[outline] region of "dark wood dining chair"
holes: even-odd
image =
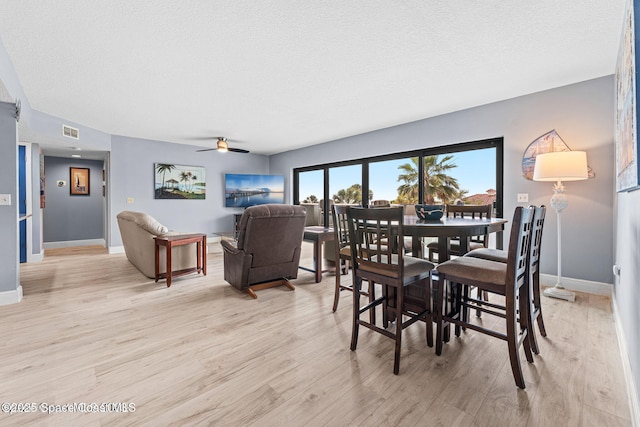
[[[546,207],[542,205],[538,207],[532,206],[534,209],[534,216],[531,241],[531,246],[529,252],[529,271],[528,275],[531,306],[530,313],[531,311],[532,322],[537,321],[541,336],[546,337],[547,335],[542,314],[540,291],[540,271],[539,266],[542,234],[546,212]],[[490,248],[481,248],[469,252],[464,256],[486,259],[494,261],[506,263],[508,256],[507,250],[502,250]],[[539,354],[539,348],[533,326],[529,332],[532,349],[534,353]]]
[[[351,261],[351,247],[349,237],[349,233],[347,213],[348,205],[338,205],[334,204],[332,207],[332,212],[334,228],[334,241],[336,265],[336,277],[333,309],[333,313],[337,310],[339,302],[340,294],[343,290],[353,292],[353,288],[352,284],[342,284],[342,274],[348,274]],[[375,299],[375,283],[369,283],[367,291],[360,289],[360,295],[368,296],[371,302]],[[375,310],[370,311],[370,321],[375,324]]]
[[[382,285],[382,296],[376,298],[363,307],[360,306],[360,298],[353,298],[353,318],[351,350],[355,351],[357,346],[359,327],[363,326],[395,340],[394,374],[398,374],[399,370],[402,335],[402,331],[412,324],[423,319],[426,324],[426,338],[428,346],[433,346],[433,340],[431,302],[431,275],[434,265],[428,261],[404,255],[403,240],[403,207],[397,207],[369,209],[354,207],[349,207],[347,212],[353,269],[353,281],[354,295],[359,294],[363,281]],[[396,323],[394,332],[381,328],[370,322],[361,319],[361,314],[374,309],[381,304],[384,313],[390,312],[389,318]],[[408,285],[417,287],[422,291],[411,295],[421,295],[422,298],[405,298],[405,289]],[[377,242],[386,241],[384,245]],[[405,322],[403,316],[409,317]]]
[[[483,219],[490,219],[492,215],[492,205],[446,205],[445,214],[448,218],[460,218],[465,217]],[[469,243],[469,250],[488,247],[489,237],[487,233],[479,236],[471,236]],[[449,239],[449,249],[450,255],[460,256],[460,243],[460,239]],[[432,242],[427,245],[429,261],[434,262],[434,255],[438,253],[438,242]]]
[[[524,389],[525,385],[520,362],[519,349],[522,345],[528,362],[534,362],[528,335],[531,329],[530,302],[527,275],[529,270],[528,261],[528,253],[532,234],[533,208],[517,207],[513,217],[506,263],[498,262],[472,257],[460,257],[438,265],[437,270],[439,277],[438,284],[436,321],[437,325],[436,340],[436,354],[441,355],[443,344],[443,330],[447,323],[454,323],[456,336],[460,336],[461,327],[474,330],[507,341],[507,345],[512,372],[517,386]],[[467,321],[464,314],[468,307],[506,319],[506,333]],[[486,302],[469,296],[469,289],[473,285],[480,290],[503,296],[505,301],[504,306]],[[443,309],[445,300],[453,299],[452,309]],[[454,293],[450,298],[445,295],[445,289]]]

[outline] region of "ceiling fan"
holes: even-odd
[[[229,151],[232,152],[245,153],[249,153],[249,151],[244,149],[233,148],[228,146],[227,139],[226,137],[213,137],[217,139],[217,144],[216,148],[209,148],[205,149],[197,150],[198,152],[216,150],[220,152],[225,152]]]

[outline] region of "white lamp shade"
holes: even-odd
[[[588,178],[588,169],[586,152],[582,151],[565,151],[561,152],[553,152],[537,155],[536,158],[533,176],[533,181],[570,181],[583,180]]]

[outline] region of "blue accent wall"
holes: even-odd
[[[26,147],[21,144],[18,148],[18,208],[20,217],[24,217],[27,213],[27,200],[26,193],[27,195],[26,182]],[[20,244],[19,253],[19,259],[21,263],[27,262],[27,224],[26,220],[21,220],[19,223],[19,240]]]

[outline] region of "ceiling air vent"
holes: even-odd
[[[63,125],[63,135],[66,137],[72,138],[78,140],[79,138],[79,130],[76,128],[71,127],[67,125]]]

